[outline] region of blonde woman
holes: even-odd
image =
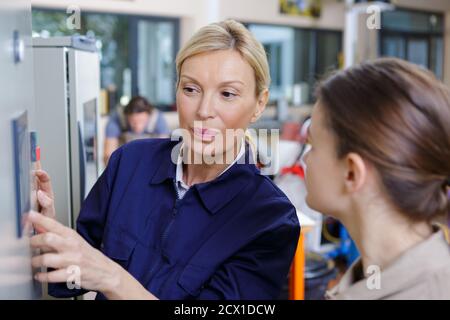
[[[136,141],[125,145],[112,154],[107,170],[101,176],[85,201],[77,222],[77,233],[53,221],[52,191],[45,172],[37,172],[41,182],[40,200],[44,215],[31,213],[30,220],[42,233],[33,237],[31,242],[34,247],[43,249],[47,252],[32,259],[33,266],[54,268],[46,273],[38,273],[35,278],[43,282],[56,283],[49,288],[51,294],[60,297],[74,296],[90,290],[98,291],[97,299],[276,299],[285,280],[296,248],[300,230],[295,209],[282,192],[267,178],[261,175],[253,162],[249,146],[244,137],[247,126],[258,119],[266,106],[270,80],[267,60],[263,47],[242,24],[230,20],[203,27],[182,49],[176,58],[178,79],[176,98],[182,137],[182,142],[165,139]],[[72,274],[80,274],[79,289],[65,283]]]

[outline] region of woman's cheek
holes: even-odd
[[[177,102],[184,107],[186,107],[192,104],[196,99],[196,95],[198,96],[198,94],[195,95],[196,94],[191,93],[192,94],[187,94],[183,92],[179,92],[177,95]]]
[[[217,113],[221,115],[221,117],[227,128],[233,128],[237,129],[242,128],[247,128],[254,113],[256,108],[251,104],[243,103],[236,98],[235,97],[235,101],[223,102],[218,105]]]
[[[314,192],[315,181],[314,180],[314,165],[315,164],[311,163],[311,160],[309,155],[308,157],[305,161],[304,171],[305,175],[305,184],[307,191],[308,198],[312,197],[311,196]]]
[[[307,170],[306,167],[304,171],[305,175],[305,185],[309,194],[311,187],[311,185],[310,187],[311,183],[311,175],[309,167]]]

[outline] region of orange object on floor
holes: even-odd
[[[296,252],[291,268],[290,278],[289,285],[289,300],[304,300],[305,296],[305,283],[304,279],[305,263],[305,256],[304,237],[303,230],[300,235],[298,244]]]

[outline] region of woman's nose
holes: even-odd
[[[200,103],[200,105],[197,111],[197,113],[200,118],[200,119],[204,119],[211,118],[215,116],[215,110],[213,98],[210,96],[204,95]]]

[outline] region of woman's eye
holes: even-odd
[[[196,88],[190,87],[184,87],[183,90],[186,94],[192,94],[197,92],[198,90]]]
[[[236,96],[237,95],[233,93],[228,91],[224,91],[223,93],[222,91],[222,95],[226,98],[232,98]]]

